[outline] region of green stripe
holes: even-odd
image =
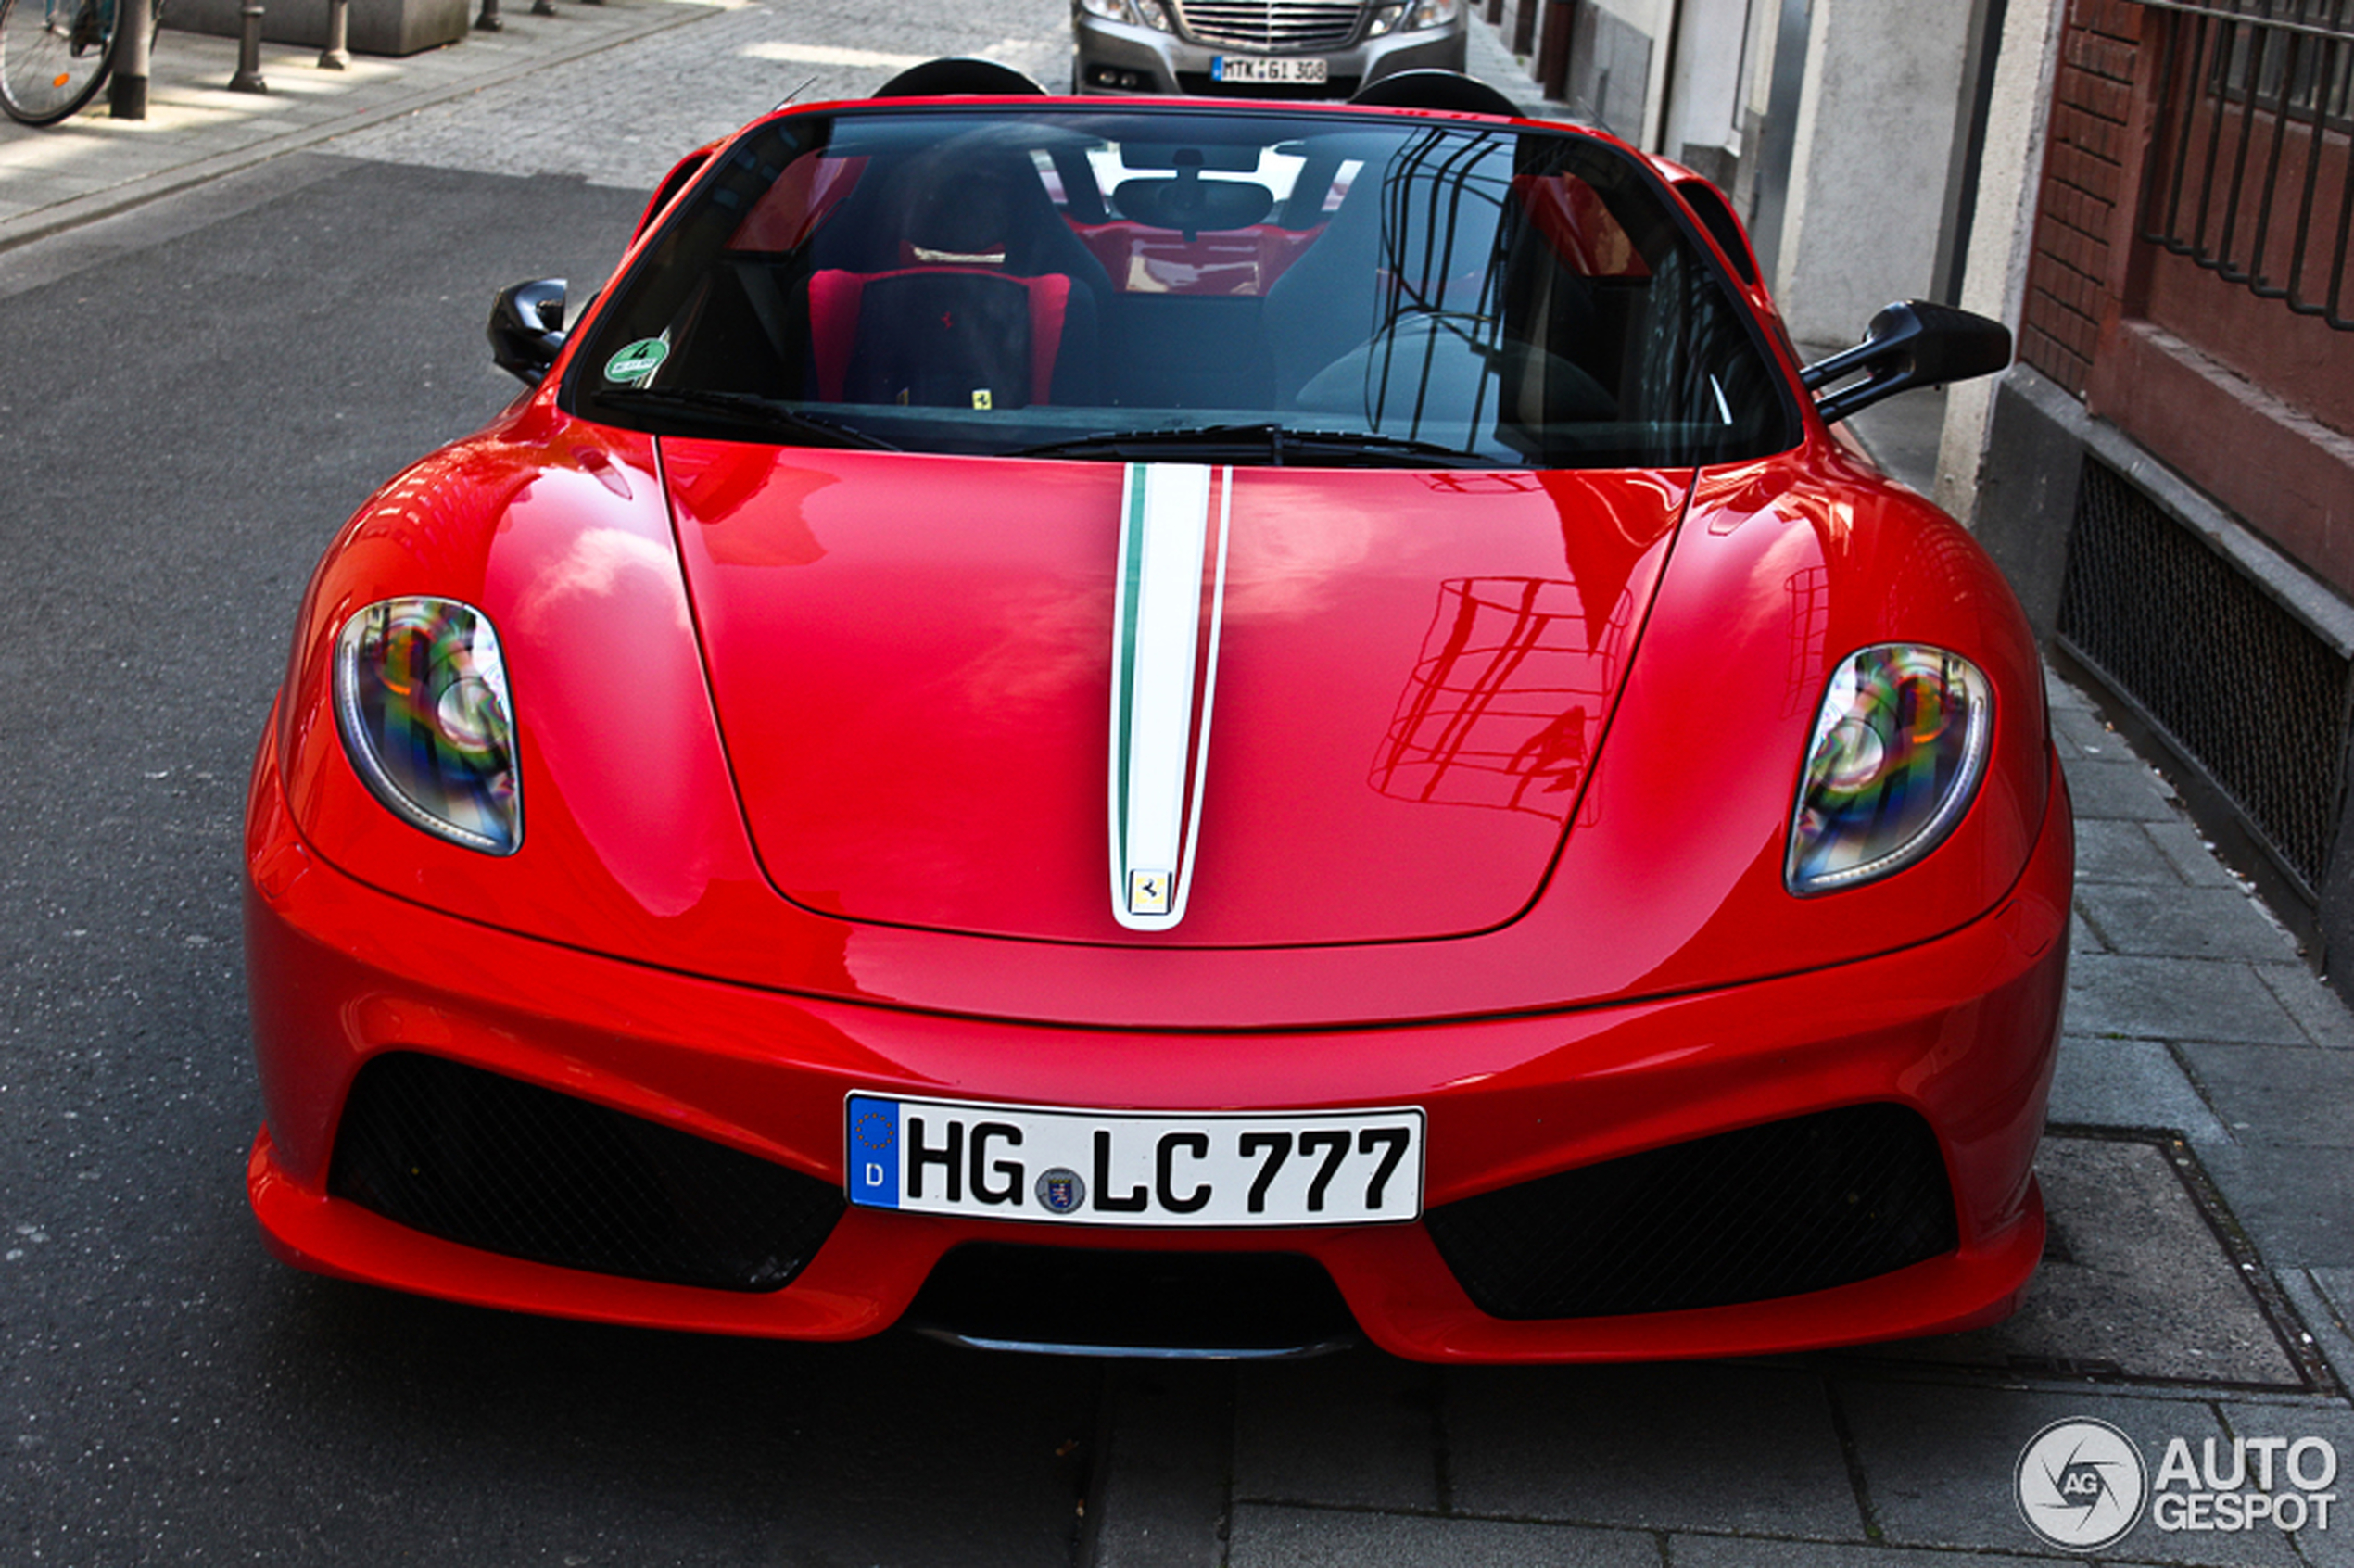
[[[1122,610],[1116,631],[1118,641],[1118,667],[1116,671],[1116,733],[1113,738],[1117,765],[1115,865],[1118,870],[1117,893],[1124,909],[1127,895],[1126,831],[1128,809],[1133,685],[1145,514],[1149,483],[1149,467],[1144,463],[1128,464],[1125,474],[1127,503],[1122,525],[1119,591]]]

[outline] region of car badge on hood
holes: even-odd
[[[1174,927],[1184,915],[1193,852],[1199,829],[1225,579],[1232,469],[1193,464],[1129,464],[1123,490],[1115,606],[1109,785],[1111,899],[1114,918],[1132,930],[1162,930]]]

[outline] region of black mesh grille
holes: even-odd
[[[2133,701],[2229,795],[2250,824],[2308,884],[2318,888],[2331,851],[2339,803],[2339,760],[2345,752],[2348,663],[2237,569],[2110,469],[2090,459],[2084,465],[2059,613],[2058,629],[2071,651]]]
[[[414,1053],[388,1053],[367,1062],[355,1080],[337,1137],[329,1191],[411,1228],[484,1250],[601,1273],[739,1291],[770,1291],[788,1283],[823,1243],[844,1207],[841,1192],[830,1184],[685,1132],[481,1069]]]
[[[1768,1299],[1853,1283],[1935,1257],[1957,1246],[1957,1232],[1950,1189],[1935,1135],[1918,1114],[1894,1105],[1867,1105],[1778,1121],[1571,1170],[1431,1209],[1424,1221],[1448,1266],[1480,1309],[1501,1319],[1570,1318],[1673,1310]]]

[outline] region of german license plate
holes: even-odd
[[[1413,1106],[1337,1112],[1248,1113],[1126,1113],[853,1094],[847,1101],[848,1198],[854,1205],[928,1213],[1099,1225],[1206,1227],[1335,1225],[1411,1220],[1421,1212],[1424,1113]]]
[[[1290,57],[1274,58],[1213,56],[1210,73],[1213,81],[1236,83],[1323,85],[1328,81],[1328,62],[1322,58]]]

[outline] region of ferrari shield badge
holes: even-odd
[[[1138,915],[1165,915],[1169,912],[1171,874],[1166,871],[1149,870],[1132,870],[1130,874],[1128,905],[1129,913]]]

